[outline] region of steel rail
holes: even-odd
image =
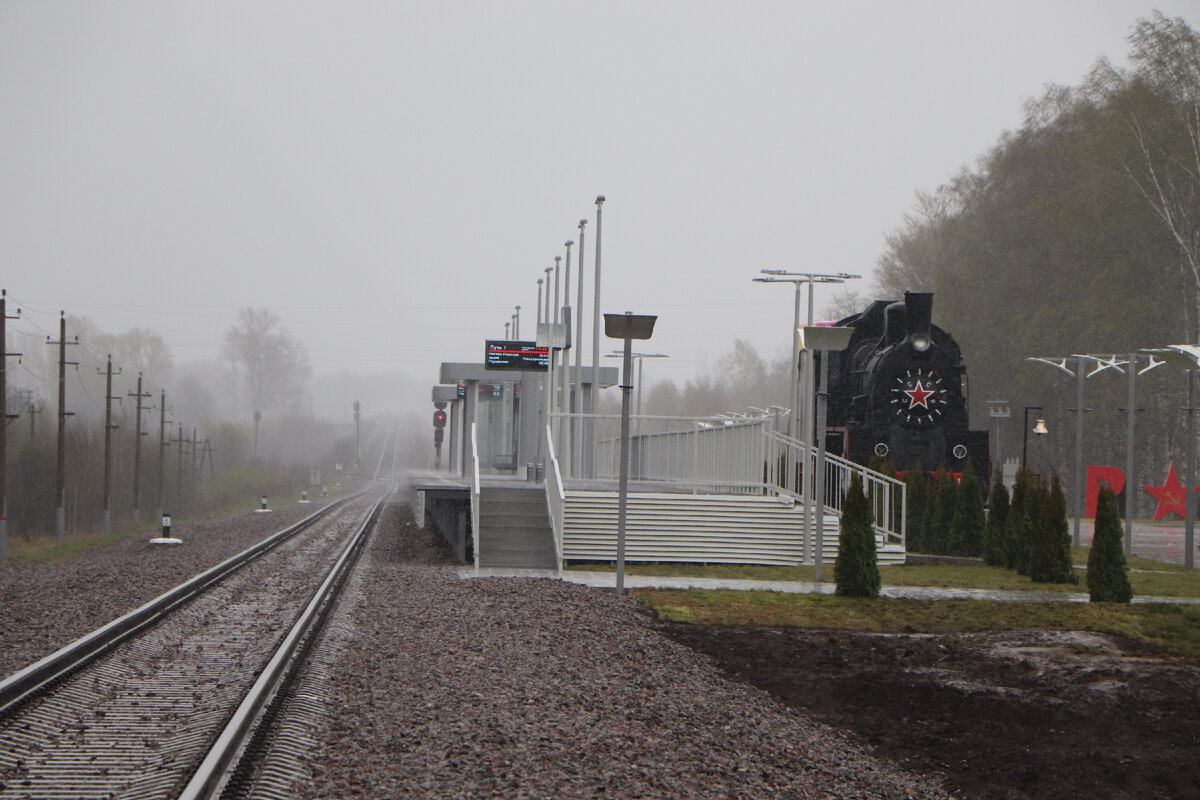
[[[302,613],[259,676],[180,795],[178,800],[203,800],[219,796],[237,758],[243,753],[255,732],[262,711],[273,698],[303,670],[303,654],[314,639],[334,605],[334,600],[344,584],[357,557],[378,520],[387,500],[386,496],[379,499],[368,514]]]
[[[14,673],[0,682],[0,717],[4,716],[22,702],[53,682],[67,675],[116,645],[148,627],[229,575],[247,565],[331,512],[363,494],[364,490],[333,502],[296,523],[170,590],[134,610],[79,638],[49,655]]]

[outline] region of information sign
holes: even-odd
[[[549,349],[545,347],[538,347],[536,342],[520,341],[486,340],[485,368],[495,370],[512,370],[547,371],[549,363]]]

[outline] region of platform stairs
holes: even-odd
[[[805,463],[814,476],[817,460],[801,443],[775,430],[771,418],[734,421],[704,418],[637,417],[632,428],[626,526],[626,560],[645,561],[791,565],[814,564],[818,545],[825,564],[832,564],[837,554],[841,502],[852,471],[859,474],[874,511],[879,564],[904,563],[904,483],[839,458],[826,457],[822,496],[826,499],[810,525],[804,525],[803,474]],[[546,431],[548,455],[542,503],[544,520],[533,521],[534,506],[527,496],[521,515],[505,521],[502,510],[511,500],[489,502],[490,486],[480,491],[478,474],[474,478],[472,517],[477,538],[477,565],[523,566],[547,565],[547,536],[554,568],[566,561],[614,561],[618,510],[619,416],[554,414]],[[517,530],[528,523],[528,534]]]

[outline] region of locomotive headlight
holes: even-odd
[[[931,340],[928,334],[923,333],[919,333],[912,336],[911,343],[914,349],[919,352],[925,352],[931,346]]]

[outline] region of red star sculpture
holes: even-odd
[[[904,393],[910,397],[910,411],[920,405],[928,410],[928,397],[934,393],[924,388],[918,378],[913,389],[905,390]]]
[[[1141,487],[1154,496],[1158,501],[1154,520],[1160,520],[1169,513],[1175,513],[1182,519],[1186,518],[1186,497],[1184,487],[1179,483],[1173,463],[1169,465],[1167,477],[1163,485],[1159,486],[1145,486]]]

